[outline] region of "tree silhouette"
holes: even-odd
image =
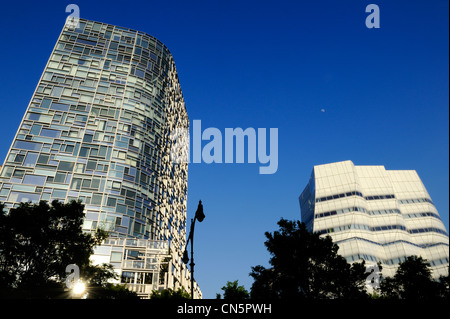
[[[448,275],[445,277],[441,276],[440,281],[433,280],[429,264],[426,260],[419,256],[409,256],[401,263],[399,265],[394,276],[384,278],[380,283],[380,289],[379,289],[381,297],[389,299],[425,300],[435,300],[443,297],[448,298]]]
[[[223,289],[223,299],[228,300],[242,300],[249,299],[250,296],[248,291],[247,291],[243,285],[239,286],[238,284],[238,280],[232,282],[228,281],[226,285],[221,288],[222,291]],[[217,294],[218,299],[220,299],[221,295]]]
[[[170,289],[166,289],[159,291],[153,291],[150,296],[150,299],[173,299],[175,300],[190,299],[190,294],[182,287],[181,287],[176,290]]]
[[[344,257],[337,254],[339,247],[333,243],[331,237],[321,238],[319,234],[308,232],[304,223],[282,219],[278,223],[280,229],[272,233],[265,232],[266,240],[265,245],[271,255],[270,262],[272,267],[268,269],[262,266],[253,267],[250,275],[255,279],[251,289],[251,298],[296,298],[326,299],[333,298],[368,298],[365,288],[365,280],[368,274],[365,273],[365,262],[348,264]]]
[[[72,201],[66,204],[54,200],[50,206],[45,200],[37,204],[21,203],[16,207],[10,209],[9,213],[4,212],[4,205],[0,203],[0,297],[11,298],[68,298],[71,294],[65,289],[66,267],[70,264],[76,264],[79,268],[82,279],[90,285],[90,297],[103,298],[117,298],[121,296],[130,297],[133,293],[125,292],[120,288],[107,283],[108,279],[113,278],[115,275],[111,267],[106,265],[98,266],[91,265],[89,259],[95,246],[101,243],[107,236],[106,232],[99,230],[93,234],[83,232],[84,208],[80,201]]]

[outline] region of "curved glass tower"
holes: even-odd
[[[175,163],[170,160],[170,152],[173,142],[169,135],[177,128],[189,129],[189,122],[173,57],[167,48],[155,38],[142,32],[107,24],[80,19],[76,27],[65,24],[30,102],[2,168],[0,180],[0,201],[10,208],[20,202],[57,199],[66,202],[72,199],[81,199],[85,205],[86,215],[84,230],[93,231],[99,227],[110,231],[110,239],[105,245],[96,249],[95,262],[111,262],[122,277],[121,281],[136,286],[137,291],[143,294],[153,289],[184,287],[189,292],[189,274],[180,260],[184,249],[186,233],[187,179],[187,163]],[[202,295],[197,286],[197,297]]]
[[[301,209],[302,220],[310,231],[317,232],[324,236],[330,235],[339,247],[338,253],[351,262],[364,260],[369,264],[382,263],[384,275],[393,276],[400,262],[404,261],[406,257],[413,255],[421,256],[430,263],[434,277],[447,274],[449,261],[449,236],[436,208],[416,171],[412,170],[387,170],[382,166],[356,166],[350,161],[340,162],[315,166],[309,182],[299,198]]]

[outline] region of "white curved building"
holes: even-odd
[[[423,257],[430,263],[434,277],[447,274],[449,261],[449,239],[447,231],[428,193],[415,170],[386,170],[384,166],[356,166],[350,161],[333,163],[315,166],[308,184],[299,198],[302,220],[310,231],[318,232],[324,236],[330,235],[339,248],[338,253],[351,262],[363,260],[369,265],[381,261],[383,269],[383,276],[393,276],[399,263],[409,256],[416,255]]]

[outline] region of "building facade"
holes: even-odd
[[[351,262],[364,260],[370,265],[381,261],[383,276],[393,276],[400,262],[404,261],[406,257],[413,255],[421,256],[429,262],[435,278],[448,273],[449,257],[449,239],[447,231],[433,202],[416,171],[412,170],[386,170],[384,166],[356,166],[350,161],[315,166],[309,182],[299,198],[302,220],[310,231],[330,236],[339,247],[338,253]]]
[[[0,181],[0,199],[9,209],[20,202],[51,201],[55,199],[65,202],[74,199],[81,199],[85,205],[86,216],[83,229],[89,232],[101,228],[110,232],[110,241],[95,250],[94,263],[112,262],[121,276],[121,281],[133,286],[145,283],[155,288],[177,288],[181,286],[190,291],[189,272],[181,261],[186,239],[187,163],[173,163],[169,156],[173,141],[170,135],[176,128],[189,129],[189,121],[173,57],[169,51],[159,40],[145,33],[108,24],[80,19],[77,26],[65,25],[50,56],[2,167]],[[137,287],[136,291],[148,291],[148,287]],[[196,286],[196,297],[201,297],[201,290]]]

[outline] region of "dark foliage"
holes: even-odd
[[[255,279],[251,289],[251,298],[272,298],[290,299],[308,298],[312,299],[361,298],[368,298],[365,288],[365,280],[367,276],[364,262],[350,265],[343,257],[337,254],[338,246],[332,242],[331,237],[320,238],[319,234],[308,232],[304,223],[282,219],[278,223],[280,229],[272,234],[267,232],[265,245],[271,255],[270,263],[272,267],[268,269],[262,266],[253,267],[250,275]]]
[[[238,280],[232,282],[230,281],[227,282],[226,286],[222,287],[223,292],[223,299],[228,300],[242,300],[249,299],[250,295],[248,291],[246,290],[244,286],[239,286],[238,284]],[[220,294],[217,294],[217,299],[221,299],[222,297]]]
[[[382,298],[391,299],[424,300],[435,300],[443,298],[448,299],[448,276],[441,276],[439,280],[433,280],[429,263],[421,257],[415,256],[410,256],[400,264],[394,276],[384,278],[380,283],[379,293]]]
[[[42,200],[39,204],[23,203],[6,213],[3,204],[0,205],[0,297],[7,298],[70,298],[71,294],[65,286],[66,268],[69,264],[76,264],[79,268],[83,281],[89,284],[91,296],[111,298],[120,294],[122,288],[113,287],[106,281],[116,275],[109,266],[92,266],[89,259],[94,247],[99,244],[107,237],[107,233],[100,230],[93,234],[86,233],[81,230],[84,218],[84,205],[76,201],[65,204],[54,200],[51,205]]]

